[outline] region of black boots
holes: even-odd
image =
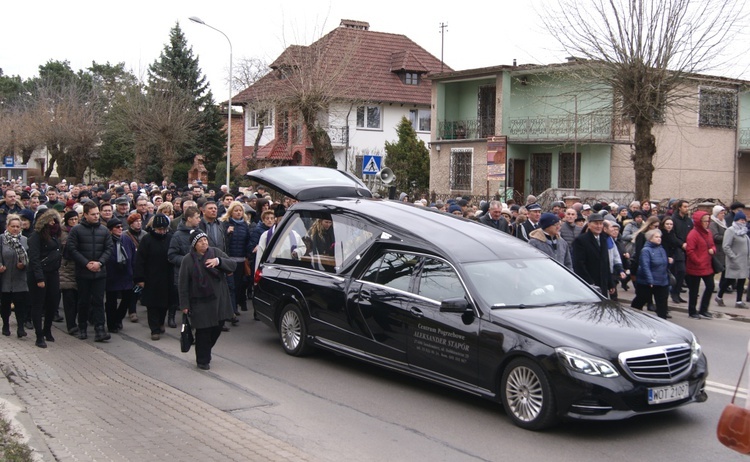
[[[47,345],[43,336],[37,336],[37,341],[36,339],[35,345],[40,348],[47,348]]]
[[[168,317],[168,327],[172,328],[176,328],[177,327],[174,314],[170,314]]]
[[[78,332],[78,338],[82,340],[86,340],[88,338],[87,333],[87,327],[79,327]]]
[[[108,340],[112,337],[111,336],[106,330],[104,326],[95,326],[95,342],[103,342]]]
[[[10,329],[7,321],[3,321],[2,331],[2,335],[6,336],[10,336]]]
[[[18,338],[22,338],[27,336],[27,334],[25,330],[23,325],[20,325],[17,329],[17,336]]]

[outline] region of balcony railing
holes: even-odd
[[[330,138],[332,146],[346,146],[348,141],[348,127],[344,126],[342,127],[330,126],[326,129]]]
[[[750,149],[750,128],[739,129],[739,147],[742,149]]]
[[[613,118],[611,113],[599,112],[600,113],[578,114],[577,119],[574,114],[569,114],[557,116],[537,116],[510,118],[509,135],[515,139],[538,140],[572,140],[576,138],[582,140],[611,141],[629,139],[630,124],[620,118]]]
[[[495,135],[495,119],[472,119],[449,121],[438,121],[438,139],[448,140],[463,139],[478,139],[485,138]]]

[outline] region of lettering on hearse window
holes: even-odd
[[[414,332],[412,340],[417,351],[456,362],[465,363],[469,360],[470,346],[467,342],[465,336],[451,331],[447,331],[442,329],[425,325],[420,323]]]

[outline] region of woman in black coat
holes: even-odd
[[[62,249],[60,238],[62,229],[60,215],[55,209],[48,209],[37,218],[33,231],[28,240],[28,247],[29,263],[27,267],[27,280],[29,288],[31,304],[31,317],[36,335],[36,347],[47,348],[46,342],[55,342],[51,332],[51,327],[60,302],[61,295],[59,270],[62,259]],[[42,327],[42,315],[45,319]]]
[[[136,254],[134,281],[137,285],[142,288],[141,303],[147,307],[147,315],[152,340],[160,340],[160,334],[164,332],[165,318],[169,307],[176,305],[176,292],[174,286],[173,265],[166,259],[172,236],[169,232],[169,221],[165,214],[156,214],[153,219],[153,224],[147,235],[142,238]],[[170,313],[170,320],[174,320],[174,313]]]

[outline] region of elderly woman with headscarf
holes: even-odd
[[[719,290],[715,300],[719,306],[725,306],[722,297],[730,283],[734,282],[736,290],[736,301],[735,306],[739,308],[746,308],[745,302],[742,301],[743,292],[745,280],[750,272],[750,237],[748,236],[747,219],[743,211],[740,210],[735,213],[732,225],[728,227],[723,237],[723,252],[725,256],[725,274],[726,278],[720,281]]]
[[[191,252],[184,257],[179,272],[179,299],[183,313],[188,314],[193,328],[195,328],[195,352],[198,369],[210,370],[211,351],[222,331],[222,323],[233,318],[233,312],[226,274],[232,273],[236,268],[236,263],[221,250],[214,247],[209,247],[207,234],[198,228],[190,232]]]
[[[24,322],[27,318],[28,296],[28,289],[26,273],[26,267],[28,263],[28,251],[27,238],[21,234],[21,218],[16,214],[8,214],[6,221],[6,229],[0,237],[0,285],[1,289],[0,300],[0,314],[2,318],[2,335],[10,336],[9,320],[11,311],[11,303],[14,307],[17,324],[17,337],[21,338],[27,335],[24,328]]]

